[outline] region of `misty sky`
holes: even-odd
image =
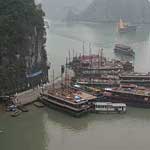
[[[35,0],[36,2],[41,3],[42,3],[43,7],[43,8],[45,11],[47,15],[50,19],[62,19],[66,16],[66,12],[67,13],[69,9],[71,9],[77,13],[78,13],[85,9],[93,0]]]

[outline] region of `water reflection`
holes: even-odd
[[[23,113],[19,116],[15,118],[10,117],[10,113],[6,113],[2,115],[4,116],[0,116],[0,129],[4,130],[2,134],[0,134],[0,149],[3,150],[45,150],[46,144],[46,136],[45,138],[46,133],[44,129],[44,125],[43,118],[44,113],[43,110],[39,110],[31,106],[29,108],[30,111],[27,113]]]
[[[75,131],[79,131],[88,128],[88,122],[89,124],[88,117],[89,116],[85,116],[81,118],[76,118],[69,115],[63,112],[60,112],[56,110],[56,111],[52,109],[48,108],[47,109],[48,119],[51,123],[52,120],[54,124],[55,123],[57,125],[63,127],[61,128],[69,129]]]

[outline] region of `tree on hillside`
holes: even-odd
[[[1,0],[0,3],[0,94],[4,93],[3,94],[11,92],[17,91],[21,88],[25,87],[27,83],[26,82],[26,74],[28,69],[40,62],[37,62],[39,56],[39,53],[45,53],[45,48],[43,48],[45,43],[45,34],[44,23],[43,19],[44,13],[41,8],[40,5],[36,6],[34,2],[34,0]],[[45,64],[46,64],[46,59],[41,62]]]

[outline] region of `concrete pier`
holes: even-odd
[[[16,105],[25,105],[33,102],[36,101],[40,94],[41,90],[41,88],[34,88],[36,89],[31,89],[23,92],[21,93],[16,94],[16,98],[15,101]]]

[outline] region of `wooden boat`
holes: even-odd
[[[21,113],[21,111],[19,110],[14,111],[16,112],[12,112],[11,116],[14,117],[16,117],[20,115]]]
[[[43,103],[39,102],[34,102],[34,106],[38,107],[39,108],[43,108],[45,105]]]
[[[96,96],[93,96],[84,92],[78,90],[72,89],[71,89],[68,94],[68,89],[63,89],[63,91],[60,90],[62,89],[58,89],[54,91],[50,91],[47,93],[41,94],[41,98],[40,96],[41,102],[42,102],[47,105],[53,108],[69,113],[71,115],[76,116],[74,117],[79,117],[83,115],[88,113],[91,108],[91,104],[95,99],[96,101]]]
[[[131,56],[134,57],[135,56],[135,52],[133,50],[130,46],[128,46],[121,44],[116,44],[114,50],[115,53],[118,53]]]
[[[150,87],[150,75],[148,74],[134,73],[130,74],[123,74],[119,76],[120,83],[123,84],[135,84],[139,86],[141,86]]]
[[[72,62],[69,63],[69,67],[74,71],[76,77],[100,77],[102,75],[118,75],[119,73],[128,72],[132,72],[134,69],[133,64],[128,61],[113,60],[109,60],[102,56],[96,55],[85,55],[83,56],[75,57]]]
[[[94,79],[83,80],[79,81],[79,79],[76,83],[79,85],[87,86],[94,87],[99,87],[103,88],[110,87],[118,87],[119,85],[119,81],[118,80],[104,79],[98,79],[94,78]]]
[[[137,27],[134,25],[130,25],[122,21],[124,20],[120,19],[120,21],[119,21],[117,26],[118,28],[118,32],[121,33],[135,32]]]
[[[126,103],[127,105],[132,106],[146,108],[150,108],[150,89],[144,87],[140,87],[135,85],[123,85],[117,88],[105,88],[105,91],[103,95],[104,96],[104,100],[106,101],[122,103]]]
[[[22,105],[23,106],[20,106],[16,107],[23,112],[28,112],[29,111],[26,107]]]
[[[93,110],[94,112],[103,113],[125,113],[127,109],[126,106],[127,105],[123,103],[119,103],[105,102],[95,102],[94,105]]]

